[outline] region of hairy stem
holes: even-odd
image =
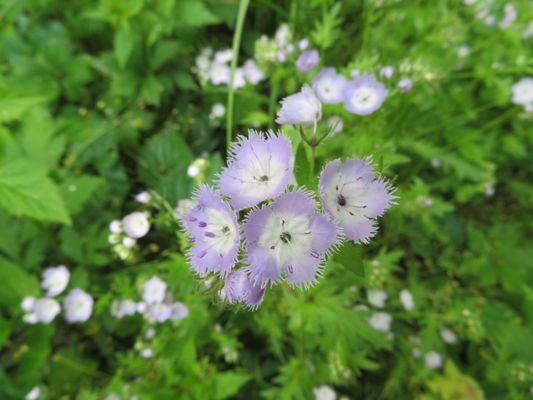
[[[234,110],[234,77],[238,59],[242,33],[246,12],[249,4],[249,0],[241,0],[239,6],[235,30],[232,45],[232,53],[233,55],[231,63],[231,70],[228,94],[227,103],[226,135],[226,148],[229,149],[231,144],[232,137]]]

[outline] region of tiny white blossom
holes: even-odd
[[[166,292],[167,284],[155,275],[154,277],[144,283],[143,288],[143,300],[148,304],[153,304],[162,303],[164,299]]]
[[[123,229],[121,221],[115,220],[114,220],[110,223],[109,227],[109,231],[113,234],[119,234],[121,233]]]
[[[153,350],[149,348],[145,348],[147,349],[143,349],[141,353],[142,357],[146,359],[149,359],[153,357]]]
[[[162,323],[166,321],[171,318],[172,314],[172,310],[170,306],[166,304],[162,303],[151,304],[148,309],[148,313],[151,318],[158,323]]]
[[[228,48],[229,49],[218,50],[220,51],[215,52],[214,57],[215,62],[225,64],[225,63],[229,63],[232,59],[233,58],[233,54],[232,50]]]
[[[135,201],[145,204],[150,202],[151,198],[150,192],[144,191],[135,195]]]
[[[424,357],[424,361],[427,367],[433,369],[437,369],[441,368],[443,363],[442,356],[438,353],[434,351],[428,351],[430,352],[426,353]]]
[[[336,393],[330,386],[326,385],[323,385],[314,389],[313,390],[315,400],[335,400],[336,398]]]
[[[33,388],[26,394],[25,399],[26,400],[36,400],[40,397],[41,391],[39,387],[37,386]]]
[[[70,273],[64,264],[56,267],[51,267],[44,270],[41,285],[43,289],[47,291],[47,296],[54,297],[62,293],[67,286],[70,279]]]
[[[141,314],[145,313],[147,309],[147,304],[144,302],[137,302],[136,307],[137,312]]]
[[[187,171],[187,175],[190,177],[195,177],[199,175],[200,173],[200,168],[196,165],[192,164],[188,167]]]
[[[514,104],[521,105],[525,107],[529,105],[533,105],[533,77],[526,77],[523,78],[512,86],[512,101]]]
[[[35,304],[36,298],[32,296],[26,296],[21,303],[21,309],[27,312],[31,312],[33,309]]]
[[[128,236],[127,236],[122,239],[122,245],[127,248],[131,248],[136,245],[136,240]]]
[[[217,104],[214,104],[209,115],[209,119],[212,120],[220,118],[224,116],[226,111],[224,104],[220,103],[215,103]]]
[[[213,63],[209,70],[209,78],[211,82],[215,85],[228,84],[230,80],[231,69],[227,64]]]
[[[91,295],[79,288],[74,288],[68,295],[64,300],[63,304],[65,311],[65,318],[67,322],[72,323],[79,322],[83,322],[87,321],[90,317],[92,313],[94,301]]]
[[[410,291],[406,289],[404,289],[400,291],[399,297],[402,304],[405,310],[410,311],[414,310],[415,304],[415,303],[412,295]]]
[[[47,324],[53,321],[60,312],[61,308],[58,302],[54,299],[45,297],[36,300],[33,308],[33,313],[36,317],[38,323],[39,322]]]
[[[457,337],[453,331],[451,329],[447,328],[443,328],[440,330],[440,334],[444,342],[445,342],[449,344],[456,344],[458,341]]]
[[[370,304],[378,308],[382,308],[385,304],[386,301],[388,297],[385,291],[376,289],[372,289],[367,291],[367,299]]]
[[[304,38],[305,39],[301,39],[298,43],[298,47],[301,51],[306,50],[309,46],[309,40]]]
[[[137,310],[137,304],[133,300],[129,299],[123,300],[115,300],[112,305],[111,310],[112,315],[120,319],[126,316],[130,316],[135,314]]]
[[[368,323],[376,330],[386,332],[390,331],[391,324],[392,322],[392,318],[388,313],[382,312],[377,312],[369,318]]]
[[[188,308],[184,303],[180,302],[174,302],[174,303],[170,305],[171,310],[172,312],[171,319],[175,320],[180,319],[186,318],[187,317],[189,313],[189,309]]]
[[[244,76],[247,82],[253,85],[255,85],[264,79],[265,75],[264,73],[257,64],[254,60],[250,59],[244,63],[243,68]]]
[[[148,340],[152,340],[155,336],[156,332],[155,328],[151,327],[149,328],[148,328],[145,334],[145,338]]]
[[[150,228],[150,223],[147,214],[143,212],[133,212],[123,218],[122,223],[123,221],[124,230],[127,235],[135,239],[138,239],[144,236],[149,232]]]

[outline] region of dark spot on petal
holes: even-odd
[[[339,194],[337,198],[337,203],[341,206],[345,206],[347,202],[346,203],[346,198],[341,194]]]
[[[205,232],[205,236],[207,237],[214,238],[215,236],[216,235],[212,232]]]

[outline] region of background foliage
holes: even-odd
[[[377,72],[380,65],[407,66],[415,88],[408,94],[391,96],[380,110],[367,118],[344,115],[344,130],[319,148],[319,163],[338,157],[373,155],[384,173],[394,181],[400,201],[381,222],[379,235],[369,246],[346,246],[328,262],[324,278],[309,292],[294,291],[283,285],[271,291],[257,313],[225,307],[204,292],[185,261],[176,222],[160,211],[133,262],[123,262],[114,257],[107,241],[109,222],[137,208],[133,194],[151,188],[172,206],[190,194],[195,182],[185,174],[191,161],[207,152],[212,176],[224,162],[224,129],[207,118],[213,104],[226,101],[226,87],[201,87],[191,70],[196,56],[204,47],[230,47],[238,2],[210,0],[2,0],[0,6],[0,237],[0,399],[19,399],[38,384],[48,398],[100,399],[112,393],[143,399],[312,398],[312,389],[326,383],[348,398],[491,399],[530,399],[533,382],[533,311],[531,222],[532,210],[531,116],[510,102],[510,86],[524,76],[533,75],[532,41],[519,34],[533,16],[529,1],[514,0],[519,16],[511,30],[487,25],[475,18],[473,9],[457,1],[252,1],[245,22],[242,47],[243,56],[253,56],[255,40],[286,22],[299,37],[308,37],[320,52],[323,65]],[[60,319],[49,325],[24,325],[19,304],[25,295],[39,295],[39,278],[45,266],[66,263],[73,273],[72,281],[96,297],[94,316],[83,325],[68,325]],[[175,297],[189,305],[189,318],[160,326],[151,344],[155,357],[144,360],[137,350],[148,325],[138,318],[115,320],[109,312],[112,299],[138,296],[140,282],[156,273],[165,279]],[[265,82],[236,91],[236,131],[243,132],[258,121],[261,128],[273,127],[279,98],[294,92],[311,77],[297,73],[293,65],[273,66]],[[366,289],[381,288],[390,295],[385,309],[393,316],[392,337],[371,328],[366,321],[371,311],[354,311],[355,306],[366,303]],[[421,337],[420,352],[439,351],[446,360],[443,370],[434,371],[413,355],[413,336]],[[417,307],[410,313],[401,307],[397,294],[407,287],[413,294]],[[443,326],[453,328],[460,340],[456,346],[445,345],[438,332]],[[493,14],[501,17],[504,1],[489,2]],[[471,54],[459,60],[456,49],[468,44]]]

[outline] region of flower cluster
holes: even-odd
[[[178,320],[187,317],[189,312],[187,306],[181,302],[173,302],[167,291],[167,284],[156,275],[143,284],[142,297],[142,301],[137,302],[131,299],[116,300],[112,303],[111,310],[111,314],[116,318],[120,319],[138,314],[143,315],[149,322],[162,323],[168,320]]]
[[[524,110],[528,112],[533,112],[533,77],[525,77],[515,83],[512,87],[512,103],[523,106]]]
[[[229,85],[231,76],[231,71],[230,64],[233,57],[233,53],[231,49],[220,50],[215,52],[210,48],[206,48],[197,56],[196,61],[195,71],[203,84],[210,83],[214,85]],[[262,70],[253,59],[249,59],[240,67],[236,68],[234,76],[233,87],[236,89],[242,88],[247,84],[256,85],[264,79],[265,75]]]
[[[56,298],[66,289],[70,280],[70,273],[66,266],[62,265],[54,267],[50,267],[44,270],[41,283],[41,287],[46,291],[46,296],[39,298],[31,296],[25,297],[20,305],[25,314],[23,317],[24,322],[31,324],[42,323],[47,324],[52,322],[61,310],[61,306],[59,302]],[[68,323],[83,322],[88,320],[92,313],[94,298],[80,288],[73,288],[63,300],[65,319]]]
[[[281,133],[269,132],[265,135],[251,130],[248,137],[240,137],[231,148],[228,165],[220,174],[217,190],[204,186],[198,189],[192,209],[182,215],[182,222],[192,244],[188,254],[191,266],[201,277],[213,272],[224,278],[225,283],[220,296],[230,303],[242,303],[254,309],[261,303],[266,288],[286,279],[291,286],[307,287],[316,283],[327,257],[344,238],[359,243],[367,243],[376,232],[376,218],[382,215],[394,200],[392,187],[374,172],[369,159],[330,162],[325,167],[319,179],[319,189],[324,212],[320,211],[312,193],[303,188],[294,186],[294,156],[290,140]],[[240,220],[239,213],[246,216]]]
[[[145,211],[136,211],[127,215],[120,220],[114,220],[110,223],[109,228],[110,233],[108,237],[109,243],[113,245],[113,249],[120,259],[125,260],[131,257],[133,249],[137,243],[137,240],[147,235],[150,229],[149,214]],[[147,191],[136,194],[135,199],[138,203],[145,204],[149,204],[152,200],[150,195]]]

